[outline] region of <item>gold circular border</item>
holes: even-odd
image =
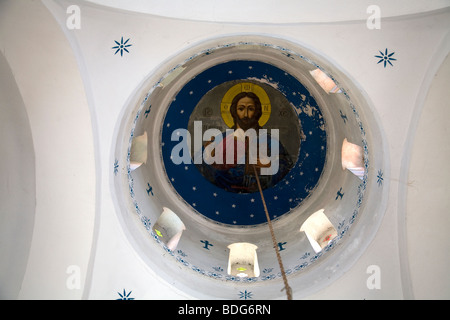
[[[238,94],[242,92],[251,92],[255,94],[259,97],[261,103],[262,113],[261,117],[259,120],[259,124],[261,127],[266,124],[270,117],[271,111],[271,105],[270,100],[265,90],[260,86],[256,84],[248,82],[242,82],[233,86],[227,91],[222,100],[221,105],[221,114],[222,118],[227,126],[231,128],[234,124],[234,120],[230,112],[230,109],[233,98]]]

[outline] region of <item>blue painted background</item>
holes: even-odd
[[[273,84],[288,100],[295,107],[301,127],[306,137],[301,143],[300,153],[295,165],[287,175],[276,185],[264,191],[264,196],[272,220],[279,217],[300,205],[317,184],[324,167],[327,147],[327,140],[323,116],[317,103],[304,86],[295,78],[283,70],[266,63],[255,61],[242,61],[238,60],[219,64],[204,71],[193,78],[180,90],[169,107],[163,125],[161,140],[163,161],[168,178],[174,189],[181,198],[198,213],[218,223],[230,225],[247,226],[265,223],[266,219],[259,192],[243,194],[227,192],[206,180],[193,164],[186,164],[175,165],[170,158],[173,147],[180,142],[171,140],[172,131],[181,128],[187,129],[190,115],[202,97],[209,91],[222,83],[234,80],[244,80],[250,78],[257,78]],[[272,112],[276,112],[276,106],[272,105]],[[291,139],[301,139],[294,135]]]

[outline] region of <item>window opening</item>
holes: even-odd
[[[144,132],[144,134],[133,138],[130,153],[130,168],[133,172],[135,170],[147,161],[147,132]]]
[[[326,93],[338,93],[342,92],[340,89],[332,79],[320,69],[317,69],[310,71],[310,73],[315,80]]]
[[[317,253],[319,252],[330,243],[331,240],[337,236],[337,231],[324,213],[324,209],[321,209],[310,216],[301,226],[300,231],[305,232],[306,235],[314,251]]]
[[[153,231],[171,251],[175,250],[178,244],[181,237],[183,231],[186,230],[184,223],[181,220],[173,211],[168,208],[164,207],[161,215],[158,219],[154,225],[152,229]]]
[[[242,242],[243,243],[234,243],[229,245],[228,247],[230,251],[229,256],[228,267],[227,271],[229,275],[241,277],[259,277],[260,273],[257,255],[256,250],[258,247],[254,244]]]
[[[364,163],[363,148],[355,144],[348,142],[347,138],[345,138],[342,145],[342,150],[341,154],[342,158],[342,167],[344,170],[347,169],[360,179],[362,180],[364,175]]]

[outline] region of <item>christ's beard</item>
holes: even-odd
[[[245,131],[251,128],[252,128],[256,129],[258,126],[258,120],[254,118],[251,118],[245,117],[241,119],[236,119],[237,121],[238,126]]]

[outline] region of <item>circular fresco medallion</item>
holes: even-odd
[[[307,198],[319,181],[325,162],[327,140],[324,121],[320,108],[308,91],[297,79],[279,68],[264,62],[237,60],[216,65],[198,74],[184,85],[176,95],[166,113],[161,132],[162,157],[168,180],[176,193],[191,209],[207,218],[223,224],[245,226],[260,224],[266,222],[257,182],[258,178],[271,214],[271,219],[275,219],[297,207]]]
[[[267,84],[236,80],[226,82],[215,87],[205,94],[192,112],[188,124],[188,130],[191,137],[198,135],[201,129],[204,137],[212,137],[203,142],[202,148],[194,149],[195,145],[191,143],[191,157],[197,168],[206,179],[215,185],[230,192],[241,193],[250,193],[258,191],[255,168],[263,190],[274,186],[283,179],[297,161],[301,140],[292,138],[292,133],[297,137],[303,136],[296,113],[282,93]],[[271,100],[277,105],[277,113],[271,114]],[[223,95],[219,108],[218,102]]]

